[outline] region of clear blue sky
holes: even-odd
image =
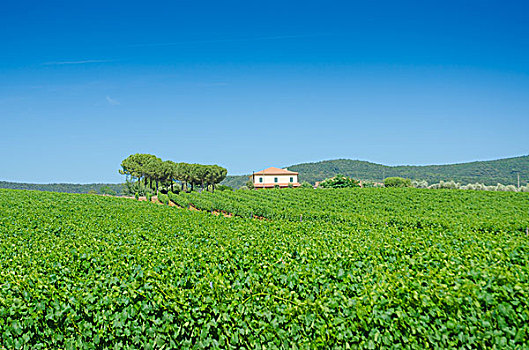
[[[121,1],[11,1],[3,3],[0,13],[0,180],[32,182],[118,182],[124,179],[117,173],[121,160],[133,153],[153,153],[164,159],[226,166],[231,174],[249,173],[270,166],[287,166],[295,163],[340,158],[362,159],[385,164],[441,164],[529,154],[529,2],[525,1],[227,1]]]

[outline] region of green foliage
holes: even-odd
[[[128,196],[135,195],[136,192],[140,195],[138,196],[144,196],[148,193],[152,193],[152,189],[142,181],[132,181],[128,179],[127,179],[124,185],[123,195]]]
[[[111,188],[109,189],[117,194],[115,195],[123,195],[124,184],[71,184],[67,183],[45,184],[40,184],[20,183],[12,182],[0,181],[0,188],[7,189],[33,190],[42,191],[56,192],[75,193],[87,193],[90,191],[94,191],[97,193],[102,193],[101,190],[103,188]]]
[[[483,230],[489,227],[494,230],[516,230],[524,233],[529,223],[529,219],[523,209],[529,206],[527,195],[519,193],[478,192],[424,190],[409,188],[372,188],[332,189],[321,191],[301,189],[291,189],[256,191],[240,191],[216,193],[186,194],[185,199],[199,209],[208,210],[212,208],[232,213],[242,217],[247,217],[251,214],[275,220],[299,221],[301,215],[304,221],[323,221],[327,223],[347,223],[354,224],[358,221],[372,224],[374,228],[384,227],[389,223],[400,227],[421,228],[429,227],[446,229],[466,226]]]
[[[527,234],[529,199],[526,193],[369,188],[316,191],[309,189],[207,192],[176,195],[169,191],[168,197],[187,204],[191,200],[209,209],[205,213],[120,198],[6,190],[0,190],[0,345],[4,348],[276,348],[403,348],[418,349],[441,348],[525,348],[529,341],[529,238]],[[242,217],[211,216],[212,205],[231,206],[229,213],[239,209]],[[249,219],[250,215],[274,217],[270,220]],[[260,212],[243,212],[259,208]]]
[[[387,187],[412,187],[412,184],[410,179],[406,179],[399,177],[389,177],[385,179],[384,180],[384,186]]]
[[[147,192],[145,195],[147,201],[150,202],[152,201],[153,194],[151,192]]]
[[[160,193],[158,195],[158,200],[162,203],[166,205],[170,204],[169,203],[169,199],[168,195]]]
[[[413,180],[411,183],[412,187],[417,188],[428,188],[428,182],[424,180]]]
[[[137,191],[134,195],[135,199],[138,200],[139,198],[139,194]]]
[[[303,188],[313,188],[313,186],[309,183],[305,181],[305,182],[302,183],[300,187]]]
[[[103,186],[99,191],[100,194],[116,196],[115,195],[118,193],[108,186]]]
[[[229,186],[236,189],[240,188],[241,186],[245,186],[245,185],[248,180],[248,175],[227,175],[223,181],[220,183],[223,185]]]
[[[221,191],[233,191],[233,188],[229,186],[223,185],[217,185],[216,190]]]
[[[146,154],[133,154],[122,161],[119,173],[138,181],[129,181],[127,178],[127,186],[132,188],[132,190],[141,192],[141,188],[137,188],[142,184],[157,193],[160,191],[160,185],[163,186],[163,191],[174,190],[174,182],[179,181],[183,184],[186,190],[189,190],[187,185],[191,185],[191,191],[196,186],[200,185],[202,189],[210,187],[214,191],[216,185],[226,178],[227,170],[217,165],[208,165],[181,163],[176,163],[170,160],[164,161],[154,155]]]
[[[319,187],[326,188],[349,188],[360,187],[360,182],[357,180],[347,177],[343,175],[337,175],[333,177],[322,181],[319,185]]]
[[[254,185],[252,180],[248,180],[245,185],[247,185],[245,186],[249,189],[254,189]]]

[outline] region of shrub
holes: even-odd
[[[152,198],[152,193],[148,192],[147,191],[146,195],[145,195],[148,202],[151,202]]]
[[[384,186],[387,187],[411,187],[412,185],[411,181],[412,180],[399,177],[389,177],[384,180]]]
[[[300,187],[303,188],[313,188],[313,187],[310,183],[305,181],[305,182],[302,183]]]
[[[127,180],[123,188],[123,194],[126,195],[135,195],[136,192],[140,196],[144,196],[148,192],[152,192],[152,190],[142,182],[140,181],[131,181]]]
[[[225,185],[217,185],[216,187],[215,185],[215,190],[222,191],[226,191],[228,190],[233,191],[233,188],[229,186]]]
[[[450,181],[446,181],[446,182],[441,180],[439,184],[439,189],[458,189],[462,186],[459,184],[452,180]]]
[[[412,187],[419,188],[428,188],[428,182],[424,180],[412,180],[411,183]]]
[[[347,177],[343,175],[336,175],[335,177],[327,179],[321,182],[319,186],[323,188],[347,188],[360,187],[360,183],[359,181],[349,177]]]
[[[140,199],[139,198],[139,194],[137,191],[134,195],[136,200]]]
[[[100,194],[115,196],[116,195],[116,191],[112,190],[109,186],[104,186],[100,188]]]

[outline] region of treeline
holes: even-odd
[[[127,188],[136,192],[141,192],[150,189],[158,193],[162,187],[163,192],[169,191],[175,191],[175,184],[179,184],[177,190],[192,191],[199,185],[202,190],[207,189],[215,190],[215,186],[226,178],[227,170],[220,166],[214,165],[191,164],[182,162],[178,163],[168,160],[163,160],[151,154],[133,154],[122,161],[119,173],[127,176]]]
[[[61,183],[41,184],[0,181],[0,188],[9,189],[34,190],[52,192],[77,193],[86,193],[109,194],[114,194],[119,195],[123,193],[124,185],[122,184],[100,184],[96,183],[90,184],[81,184]]]
[[[388,166],[364,161],[343,159],[325,161],[314,163],[307,163],[289,166],[288,170],[299,172],[300,181],[306,181],[313,183],[339,174],[363,180],[381,182],[388,177],[397,177],[408,178],[412,180],[424,180],[430,183],[438,183],[442,181],[452,180],[461,183],[482,183],[489,186],[501,183],[507,185],[518,185],[518,177],[521,185],[526,185],[529,178],[529,156],[523,156],[489,161],[480,161],[465,163],[441,165],[415,166]]]

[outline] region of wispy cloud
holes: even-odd
[[[103,63],[112,62],[112,60],[80,60],[76,61],[64,61],[46,62],[42,64],[44,65],[78,65],[96,63]]]
[[[120,105],[120,102],[108,96],[106,96],[106,98],[107,102],[111,105]]]

